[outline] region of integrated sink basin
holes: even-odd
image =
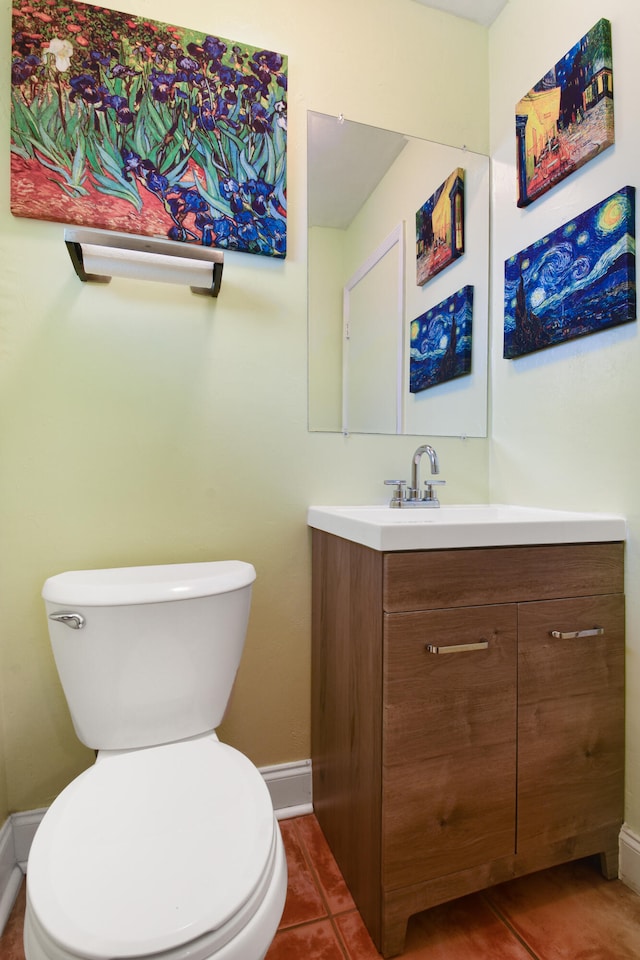
[[[577,512],[496,504],[472,504],[468,505],[444,505],[438,508],[391,508],[387,505],[341,506],[311,506],[308,510],[308,525],[379,551],[392,551],[604,541],[620,541],[626,538],[626,524],[624,518],[613,514]]]

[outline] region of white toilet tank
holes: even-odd
[[[207,562],[66,572],[46,580],[43,589],[53,653],[77,735],[89,747],[102,750],[124,750],[172,742],[214,730],[222,720],[240,662],[246,634],[255,570],[251,564],[240,561]]]

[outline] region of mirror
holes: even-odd
[[[488,294],[489,274],[489,158],[477,153],[310,111],[307,130],[308,204],[309,429],[313,431],[476,437],[487,436]],[[428,248],[436,264],[445,245],[436,228],[436,201],[452,196],[463,197],[463,238],[454,236],[459,248],[447,266],[433,268],[428,280],[418,285],[417,254]],[[415,375],[424,365],[439,362],[456,347],[461,351],[463,339],[471,371],[460,375],[461,366],[449,367],[449,377],[425,387]],[[471,288],[472,305],[461,322],[455,295]],[[422,210],[420,245],[416,235],[417,213]],[[456,179],[457,192],[448,185]],[[459,319],[454,328],[451,312]]]

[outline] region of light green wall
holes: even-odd
[[[178,7],[167,0],[127,0],[125,10],[289,54],[289,253],[285,262],[227,254],[221,296],[213,303],[176,287],[114,280],[109,287],[81,285],[72,271],[59,224],[15,219],[9,214],[8,88],[0,86],[4,147],[0,152],[0,181],[4,184],[0,212],[0,649],[7,797],[4,801],[0,771],[0,822],[9,811],[42,807],[93,758],[75,739],[52,660],[40,592],[45,577],[70,568],[226,558],[253,561],[258,572],[246,651],[222,735],[260,765],[309,757],[310,558],[305,508],[311,503],[384,501],[383,480],[408,469],[416,438],[345,437],[307,432],[306,235],[306,110],[312,109],[444,141],[465,143],[479,152],[488,150],[487,30],[405,0],[280,0],[221,3],[187,0]],[[448,501],[484,501],[487,495],[487,441],[437,441]],[[0,32],[4,63],[9,56],[10,4],[2,0]]]
[[[585,0],[579,5],[538,0],[534,10],[528,0],[511,0],[490,31],[491,149],[493,165],[493,303],[491,495],[493,500],[556,507],[620,512],[629,520],[626,559],[627,626],[627,731],[626,820],[632,830],[640,831],[640,599],[638,595],[640,514],[640,342],[637,322],[512,361],[502,360],[504,260],[627,184],[638,187],[640,138],[638,119],[640,8],[634,0]],[[612,22],[616,144],[524,210],[516,208],[514,105],[603,15]]]

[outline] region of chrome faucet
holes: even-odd
[[[407,488],[406,480],[386,480],[385,485],[392,485],[396,487],[389,505],[393,508],[412,507],[427,507],[436,508],[440,506],[440,502],[434,492],[434,486],[444,485],[446,481],[438,480],[425,481],[426,491],[422,494],[420,488],[420,465],[422,457],[425,453],[429,458],[431,475],[439,475],[439,462],[435,449],[427,443],[417,448],[412,458],[411,473],[411,486]]]
[[[425,453],[429,456],[431,474],[435,475],[439,474],[439,464],[436,452],[429,444],[424,444],[417,448],[412,459],[411,486],[408,492],[409,499],[414,500],[421,500],[420,487],[420,465],[422,457]]]

